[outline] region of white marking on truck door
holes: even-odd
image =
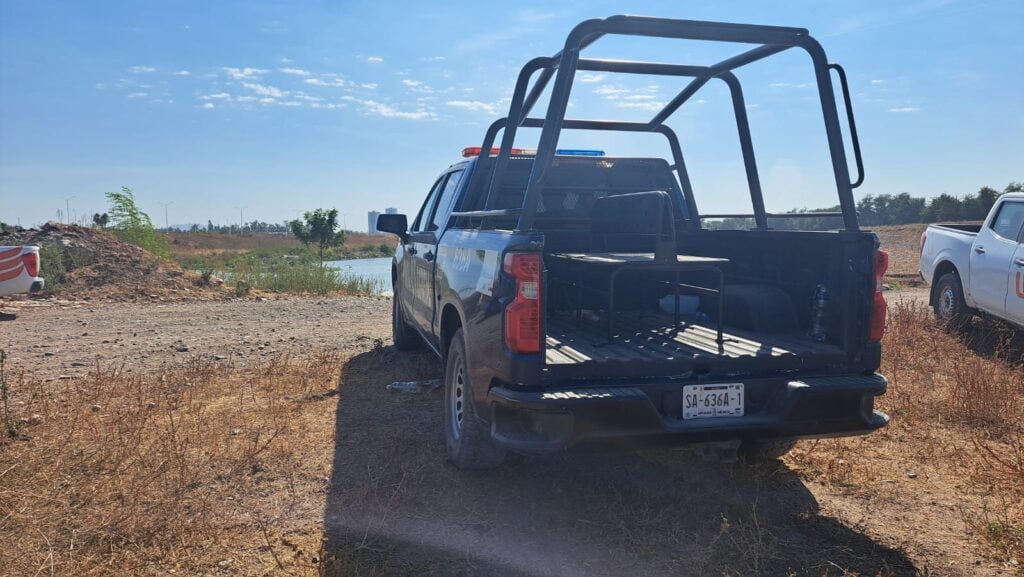
[[[491,288],[494,284],[498,261],[498,253],[495,251],[485,251],[483,262],[475,291],[488,296],[492,296]]]

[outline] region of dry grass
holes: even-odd
[[[318,571],[335,420],[344,418],[356,440],[396,428],[375,429],[366,415],[342,413],[334,401],[343,365],[353,383],[367,382],[355,395],[384,394],[380,382],[411,375],[394,368],[398,361],[378,342],[354,366],[332,351],[313,352],[302,358],[282,356],[251,368],[194,359],[185,366],[135,376],[117,367],[98,366],[84,378],[43,381],[22,373],[9,376],[16,435],[0,438],[0,565],[10,575],[194,575],[314,575]],[[839,532],[836,548],[862,537],[856,521],[841,524],[812,513],[786,527],[778,526],[781,511],[792,518],[791,505],[771,503],[788,489],[776,477],[798,473],[803,479],[855,497],[873,515],[910,517],[903,534],[928,530],[930,502],[953,501],[972,536],[968,543],[961,535],[944,544],[984,551],[1002,563],[1024,558],[1024,377],[1014,338],[991,325],[976,325],[963,337],[945,332],[919,305],[892,306],[882,371],[891,379],[889,392],[879,403],[893,418],[891,427],[864,438],[804,442],[779,467],[750,472],[707,469],[725,484],[745,483],[762,474],[765,498],[722,507],[699,500],[676,510],[658,500],[692,472],[690,465],[645,464],[642,458],[623,457],[629,476],[646,475],[628,490],[592,490],[604,499],[583,499],[591,516],[619,506],[628,524],[601,528],[624,535],[630,550],[657,555],[689,539],[692,521],[679,512],[688,507],[708,507],[710,546],[720,555],[707,561],[715,574],[759,574],[803,559],[790,538],[794,528]],[[433,431],[424,442],[431,475],[371,478],[369,494],[405,508],[416,493],[441,482],[498,483],[527,500],[536,498],[527,479],[508,469],[498,480],[458,474],[443,466]],[[436,399],[403,400],[401,405],[424,418],[407,424],[416,440],[435,422]],[[573,465],[568,457],[527,462],[525,476],[590,462],[590,471],[604,470],[607,459],[583,456]],[[611,480],[553,476],[573,494]],[[361,499],[361,483],[337,487],[339,504]],[[373,458],[403,468],[402,439],[390,457]],[[853,553],[838,549],[825,553],[841,559]],[[878,550],[865,539],[857,552]],[[813,504],[809,494],[793,508]],[[431,574],[447,574],[448,564]],[[670,531],[675,522],[688,530]],[[422,566],[408,574],[424,574]]]
[[[966,524],[981,541],[987,543],[994,558],[1008,562],[1024,563],[1024,365],[1014,331],[988,321],[979,321],[962,333],[947,331],[934,320],[927,308],[910,302],[890,306],[882,369],[890,382],[888,393],[879,400],[880,407],[893,418],[889,428],[868,437],[803,443],[788,459],[805,477],[839,487],[861,495],[883,495],[891,501],[923,499],[920,478],[926,479],[931,500],[957,503]]]
[[[223,570],[259,574],[272,570],[294,574],[313,574],[320,532],[301,548],[284,533],[290,518],[319,521],[323,503],[307,503],[308,495],[322,491],[326,473],[316,479],[295,464],[302,460],[305,406],[335,394],[340,363],[338,354],[327,351],[300,361],[283,356],[253,369],[237,369],[195,359],[184,368],[167,370],[152,376],[134,376],[117,367],[97,367],[85,378],[40,382],[19,374],[10,378],[19,436],[0,439],[0,566],[10,575],[166,574],[169,569],[189,574]]]

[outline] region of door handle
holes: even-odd
[[[428,262],[432,262],[434,259],[434,253],[430,251],[429,251],[424,255],[424,259]]]
[[[1014,264],[1019,267],[1024,267],[1024,258],[1017,258],[1014,260]]]
[[[984,254],[986,252],[984,247],[982,246],[975,246],[973,251],[980,254]]]
[[[418,252],[414,245],[413,247],[412,245],[408,246],[406,252],[411,255],[416,255]]]

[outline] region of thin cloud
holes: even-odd
[[[211,109],[216,108],[214,104],[210,102],[205,102],[207,103],[202,104],[201,108],[204,109]]]
[[[281,90],[273,86],[254,83],[243,82],[242,85],[246,88],[253,91],[259,95],[272,98],[280,98],[286,96],[287,92]]]
[[[360,84],[360,87],[367,90],[374,90],[378,87],[378,83],[362,83],[364,84]]]
[[[138,66],[133,66],[128,69],[129,72],[134,74],[151,73],[156,71],[156,68],[147,66],[136,65]]]
[[[870,84],[877,85],[884,84],[887,82],[883,79],[874,79],[870,80]]]
[[[388,118],[396,118],[419,121],[420,120],[437,120],[437,114],[431,111],[424,109],[420,109],[413,111],[402,111],[390,105],[370,100],[366,100],[361,102],[368,113]]]
[[[921,111],[921,108],[912,106],[908,106],[906,107],[899,107],[889,108],[887,112],[896,113],[913,113]]]
[[[385,62],[383,58],[378,56],[370,56],[366,58],[366,62],[373,64],[377,64]]]
[[[495,104],[473,100],[450,100],[445,102],[445,105],[454,108],[477,112],[484,112],[490,115],[494,115],[497,114],[497,108]]]
[[[140,98],[147,96],[147,92],[135,92],[127,94],[127,98],[131,99],[135,99]]]
[[[419,60],[422,62],[438,62],[446,60],[446,57],[442,56],[432,56],[428,57],[421,57]]]
[[[186,70],[178,70],[180,71],[173,72],[172,75],[177,76],[187,76],[191,75],[190,71]]]
[[[265,69],[253,68],[250,67],[240,68],[225,67],[223,69],[226,74],[233,79],[238,80],[242,80],[251,79],[255,80],[260,79],[262,75],[269,71]]]
[[[219,93],[203,95],[198,98],[201,100],[230,100],[231,96],[225,92],[221,92]]]
[[[339,78],[330,78],[326,79],[318,78],[308,78],[303,81],[309,85],[325,87],[343,87],[348,85],[349,83],[343,79]]]
[[[279,71],[285,74],[300,76],[306,77],[312,75],[309,71],[301,69],[293,68],[280,68]]]
[[[604,74],[581,74],[578,80],[583,83],[596,83],[600,82],[604,80],[605,76]]]
[[[650,111],[659,111],[663,109],[665,105],[665,102],[651,101],[620,101],[615,104],[620,108]]]
[[[433,89],[421,81],[412,79],[402,79],[401,83],[408,88],[411,92],[425,93],[429,93],[433,92]]]

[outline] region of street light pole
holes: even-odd
[[[65,198],[66,206],[66,211],[65,216],[67,221],[67,225],[71,223],[70,210],[69,208],[70,204],[70,200],[76,198],[76,195],[75,195]]]
[[[173,201],[165,203],[160,203],[164,205],[165,209],[165,230],[166,232],[170,232],[169,225],[168,213],[168,209],[169,205],[173,204],[174,201]]]

